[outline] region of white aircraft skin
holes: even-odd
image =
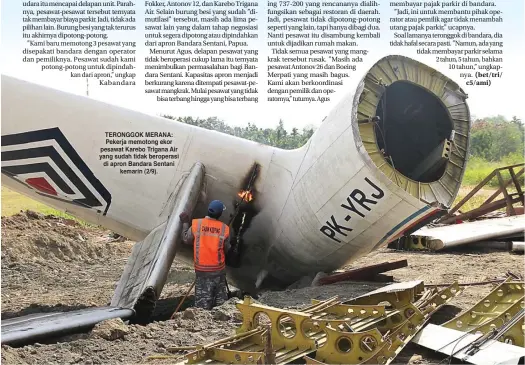
[[[43,203],[92,223],[103,226],[133,240],[141,240],[154,228],[168,219],[179,182],[195,163],[201,162],[206,168],[205,192],[193,215],[195,219],[204,216],[209,202],[215,199],[223,200],[227,208],[220,220],[228,224],[241,189],[256,162],[260,167],[256,179],[253,203],[257,211],[244,236],[245,251],[242,267],[230,270],[230,277],[241,286],[253,286],[258,275],[267,282],[277,281],[282,285],[286,285],[306,274],[334,270],[387,243],[439,212],[438,203],[448,206],[456,195],[464,169],[464,159],[454,174],[456,183],[447,187],[451,194],[441,194],[435,187],[425,190],[434,192],[434,198],[412,195],[392,176],[386,176],[369,155],[359,134],[357,104],[366,85],[364,81],[332,111],[305,146],[295,150],[287,151],[213,131],[133,111],[8,77],[2,75],[2,184]],[[177,150],[169,153],[179,155],[172,167],[155,167],[156,174],[120,174],[131,167],[110,167],[103,164],[120,161],[100,158],[104,148],[122,146],[107,144],[108,132],[157,132],[172,136],[167,138]],[[468,147],[468,108],[459,94],[444,95],[450,99],[446,104],[458,131],[453,109],[457,103],[463,103],[467,126],[462,143]],[[177,252],[177,259],[192,261],[192,249],[184,247]],[[394,56],[387,62],[411,64],[415,67],[427,67],[411,60]],[[148,155],[147,145],[127,145],[122,147],[144,147]],[[443,80],[452,81],[438,73]]]

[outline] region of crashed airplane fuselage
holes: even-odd
[[[305,274],[336,269],[437,217],[455,198],[463,176],[469,141],[470,117],[465,94],[453,81],[428,66],[402,56],[390,56],[377,61],[353,92],[346,96],[327,117],[305,146],[295,150],[284,150],[166,119],[147,115],[4,76],[2,80],[2,171],[4,184],[37,200],[92,223],[101,225],[133,240],[140,240],[170,217],[179,187],[192,167],[199,162],[204,166],[205,174],[202,196],[193,213],[194,218],[205,215],[208,201],[219,198],[228,206],[221,219],[228,224],[233,218],[233,231],[244,231],[242,267],[230,270],[229,275],[238,286],[251,287],[259,277],[263,285],[287,285]],[[178,247],[177,258],[191,262],[191,248]],[[235,207],[241,198],[245,199],[239,212]]]

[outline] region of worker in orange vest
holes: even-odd
[[[229,227],[219,220],[226,206],[220,200],[213,200],[208,207],[208,215],[204,218],[192,220],[190,226],[190,219],[187,213],[183,212],[179,216],[183,224],[182,240],[184,244],[193,244],[194,252],[194,265],[196,277],[195,290],[195,306],[209,310],[216,306],[223,304],[228,298],[228,292],[226,279],[225,262],[225,253],[230,250],[230,237]]]

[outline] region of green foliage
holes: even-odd
[[[513,153],[506,156],[500,161],[488,161],[478,156],[472,157],[469,159],[463,180],[463,185],[474,186],[478,184],[494,170],[501,167],[525,162],[522,154],[518,153]],[[491,187],[499,187],[498,179],[495,175],[487,185]],[[501,171],[504,180],[510,179],[510,174],[506,171]],[[522,184],[523,182],[523,177],[519,179]],[[516,168],[514,171],[517,172]]]
[[[480,157],[488,161],[500,161],[510,154],[519,153],[523,156],[524,144],[524,127],[520,119],[516,117],[509,121],[502,116],[497,116],[488,118],[475,120],[472,126],[471,135],[471,145],[470,152],[472,156]]]
[[[523,123],[517,117],[513,117],[512,120],[506,120],[504,116],[498,115],[498,116],[475,120],[472,127],[471,136],[470,156],[462,184],[469,185],[477,185],[488,175],[495,169],[504,166],[516,164],[524,162],[524,142],[525,136]],[[499,186],[497,177],[494,177],[487,185],[495,188]],[[502,175],[505,180],[511,177],[507,172],[502,170]]]
[[[463,180],[463,185],[472,186],[479,184],[481,181],[495,169],[503,165],[498,162],[491,162],[487,161],[481,157],[474,156],[476,157],[471,157],[467,164],[467,168]],[[497,185],[497,181],[494,179],[490,182]]]
[[[168,115],[163,115],[163,117],[180,122],[216,131],[246,139],[270,146],[278,147],[284,149],[294,149],[303,146],[314,133],[314,127],[305,127],[300,132],[297,128],[293,128],[291,134],[284,128],[284,124],[281,119],[276,128],[259,128],[255,125],[250,123],[245,127],[231,127],[216,117],[212,117],[205,119],[189,117],[175,117]]]

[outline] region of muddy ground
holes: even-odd
[[[73,221],[29,213],[2,219],[1,273],[2,319],[38,312],[61,311],[108,304],[134,243],[113,238],[111,232],[78,224]],[[149,355],[166,353],[166,347],[203,344],[231,335],[239,324],[234,298],[211,312],[190,308],[176,315],[175,319],[151,323],[147,326],[133,325],[122,325],[123,338],[108,340],[98,329],[88,333],[65,337],[47,344],[36,344],[19,348],[2,347],[2,363],[7,364],[41,364],[45,363],[114,364],[144,363]],[[402,252],[385,248],[360,259],[348,267],[356,267],[407,258],[409,266],[389,273],[397,281],[421,279],[427,284],[449,283],[456,279],[461,283],[488,280],[504,276],[508,271],[523,274],[523,256],[496,250],[471,249],[445,253]],[[298,289],[263,294],[259,299],[264,304],[294,308],[309,304],[311,298],[324,299],[336,295],[349,299],[385,284],[345,283],[331,286]],[[192,268],[174,262],[162,298],[181,296],[188,290],[194,278]],[[437,317],[447,319],[474,304],[492,289],[491,285],[466,287],[463,293],[442,310]],[[415,345],[408,345],[396,359],[395,363],[438,363],[444,359],[441,355],[426,350]]]

